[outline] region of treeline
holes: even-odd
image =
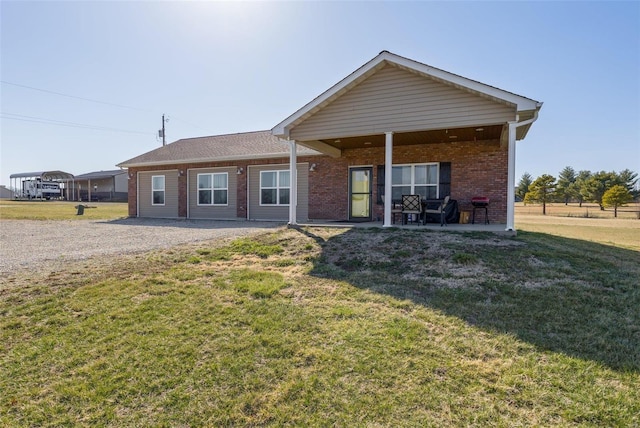
[[[567,166],[559,174],[557,179],[552,175],[544,174],[534,180],[530,174],[525,172],[522,176],[516,188],[516,199],[526,203],[542,203],[543,209],[543,214],[546,214],[546,203],[555,202],[562,202],[566,204],[570,202],[578,202],[581,207],[584,202],[597,203],[602,211],[607,207],[614,207],[614,216],[617,216],[617,208],[640,198],[640,190],[638,186],[638,173],[628,169],[618,172],[610,172],[602,171],[593,173],[585,170],[576,172],[572,167]]]

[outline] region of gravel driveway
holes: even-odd
[[[129,218],[110,221],[98,220],[52,221],[6,220],[0,221],[0,275],[27,268],[36,269],[44,263],[53,264],[71,260],[80,260],[99,255],[128,254],[200,241],[238,237],[280,227],[282,223],[266,222],[183,220]]]

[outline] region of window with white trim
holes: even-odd
[[[152,176],[152,205],[165,205],[165,177],[163,174],[158,176]]]
[[[438,199],[438,182],[439,172],[437,163],[430,163],[428,164],[420,164],[400,165],[392,167],[392,200],[401,200],[403,195],[418,194],[423,199]]]
[[[290,171],[286,170],[281,170],[277,171],[261,171],[260,176],[260,205],[289,205],[290,197]]]
[[[197,175],[198,196],[197,205],[228,205],[228,173],[224,172],[225,173],[203,173]]]

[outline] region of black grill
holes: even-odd
[[[473,207],[472,224],[476,223],[475,222],[475,215],[476,209],[484,209],[485,213],[485,224],[489,224],[488,213],[489,197],[480,196],[478,197],[472,197],[471,202]]]

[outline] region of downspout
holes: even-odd
[[[508,175],[507,198],[507,218],[506,231],[515,231],[515,224],[514,220],[515,208],[515,171],[516,149],[516,129],[519,127],[531,124],[538,119],[538,110],[536,109],[532,118],[521,122],[508,122],[509,129],[508,138]]]

